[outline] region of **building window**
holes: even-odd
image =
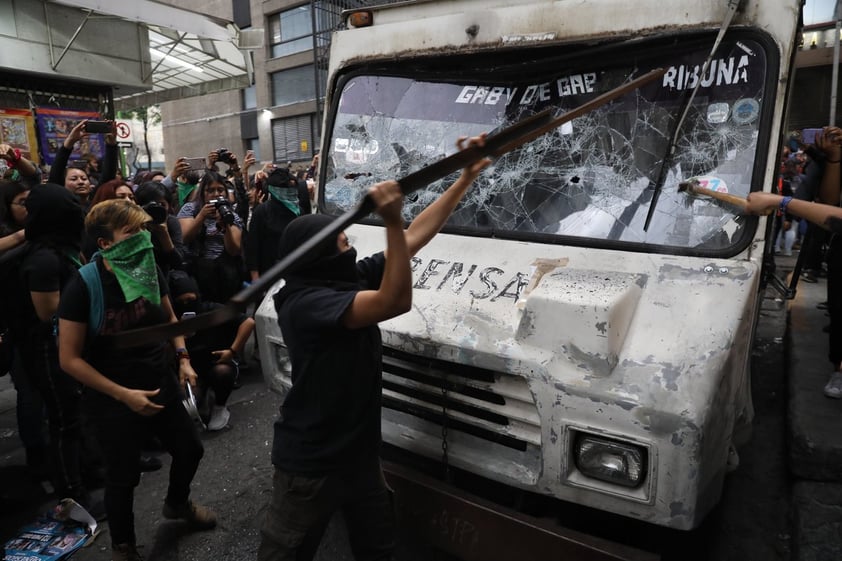
[[[313,36],[311,6],[310,3],[275,14],[269,17],[270,37],[270,54],[272,58],[284,56],[309,50],[313,48]]]
[[[316,99],[316,93],[314,69],[314,65],[308,65],[271,73],[272,91],[272,106],[287,105]]]
[[[242,90],[242,109],[244,110],[257,109],[256,91],[255,84],[250,86]]]
[[[251,19],[250,0],[232,0],[232,6],[233,20],[239,29],[243,29],[251,27]]]
[[[291,161],[311,161],[319,139],[314,136],[315,127],[314,126],[315,114],[309,114],[272,121],[272,130],[274,157],[274,161],[281,165]]]

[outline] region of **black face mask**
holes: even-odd
[[[185,312],[190,312],[194,314],[199,314],[199,303],[198,299],[191,299],[193,300],[181,301],[173,301],[173,308],[177,318],[181,319],[181,318]]]

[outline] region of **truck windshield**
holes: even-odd
[[[767,80],[768,66],[766,48],[759,37],[737,37],[723,42],[703,76],[702,67],[713,41],[695,39],[684,45],[677,39],[660,48],[637,46],[639,55],[586,57],[553,65],[550,52],[525,50],[517,72],[495,72],[495,61],[487,59],[484,73],[475,60],[471,71],[460,71],[459,65],[416,64],[410,70],[399,66],[362,67],[344,80],[332,106],[322,208],[333,214],[351,209],[372,182],[403,176],[456,151],[455,138],[488,132],[552,106],[559,115],[656,67],[668,69],[664,77],[497,159],[475,183],[447,225],[472,234],[598,246],[659,246],[658,252],[734,254],[747,243],[754,231],[733,206],[679,192],[679,182],[696,177],[704,187],[745,197],[752,189],[752,176],[761,177],[762,162],[756,162],[763,117],[771,113],[763,102],[775,98]],[[456,174],[407,197],[404,217],[410,221],[456,178]],[[674,153],[669,156],[676,123],[697,82],[702,82],[678,136]],[[659,179],[663,190],[650,226],[644,231],[646,215]]]

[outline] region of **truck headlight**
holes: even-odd
[[[646,452],[642,447],[596,436],[580,433],[576,441],[574,458],[577,469],[583,474],[596,479],[623,486],[632,488],[640,486],[644,481],[646,474]]]

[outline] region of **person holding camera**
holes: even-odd
[[[244,278],[244,269],[241,256],[241,248],[243,224],[239,216],[235,213],[225,178],[215,171],[207,170],[199,183],[198,193],[195,200],[184,204],[177,216],[181,225],[184,241],[188,246],[192,265],[188,271],[196,278],[202,297],[206,301],[224,303],[241,289]]]
[[[305,183],[295,178],[286,167],[273,169],[265,180],[269,198],[267,202],[256,207],[253,212],[245,252],[246,265],[252,281],[256,280],[278,261],[278,244],[287,225],[298,216],[311,214],[311,206],[309,194]]]
[[[152,218],[152,222],[146,228],[151,232],[155,258],[157,264],[167,278],[171,270],[181,270],[185,268],[185,256],[187,250],[184,244],[180,221],[170,213],[169,192],[163,184],[158,182],[146,182],[137,188],[134,194],[136,203],[142,207]]]

